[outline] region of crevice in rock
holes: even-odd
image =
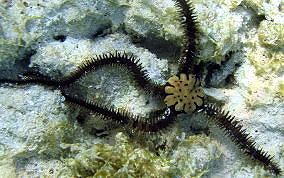
[[[31,61],[31,57],[37,52],[35,50],[29,49],[30,50],[25,50],[22,55],[13,61],[14,60],[10,60],[2,61],[0,65],[2,67],[0,70],[0,77],[3,78],[16,78],[25,71],[29,68],[29,65]]]
[[[243,55],[242,52],[234,52],[230,51],[225,57],[225,59],[220,65],[216,64],[210,64],[206,67],[208,72],[205,78],[205,81],[206,87],[223,88],[231,88],[233,87],[235,83],[234,74],[236,70],[240,65],[241,63],[241,59],[243,59]]]
[[[56,35],[58,36],[54,36],[53,39],[57,41],[64,42],[66,40],[67,36],[65,35]]]

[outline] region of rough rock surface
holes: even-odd
[[[146,137],[134,134],[134,138],[117,131],[116,127],[106,121],[102,121],[83,109],[74,107],[65,102],[59,91],[51,87],[6,85],[0,84],[0,177],[91,176],[126,176],[127,172],[133,176],[176,177],[224,177],[263,177],[271,174],[245,156],[223,132],[211,123],[207,123],[204,117],[198,114],[180,114],[178,123],[157,136]],[[59,78],[71,72],[83,61],[93,56],[116,51],[125,52],[139,59],[153,81],[162,84],[176,71],[178,58],[183,42],[182,30],[173,0],[103,0],[58,0],[46,1],[0,0],[0,78],[13,78],[28,68],[33,68],[46,75]],[[265,1],[261,0],[192,0],[199,22],[199,58],[195,60],[203,64],[201,81],[210,100],[223,105],[223,109],[230,111],[244,126],[258,145],[273,155],[283,171],[284,163],[284,75],[284,3],[280,0]],[[88,98],[106,103],[121,109],[127,109],[136,114],[145,115],[163,104],[153,96],[148,96],[143,90],[136,87],[127,71],[122,68],[113,66],[94,71],[91,75],[78,82],[81,86],[72,88],[75,92],[84,93]],[[78,120],[83,117],[89,121],[82,125]],[[139,172],[141,166],[145,171]],[[129,163],[137,163],[136,167]]]

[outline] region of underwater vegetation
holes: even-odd
[[[129,142],[128,138],[121,132],[116,135],[115,141],[116,141],[115,145],[109,145],[100,143],[94,145],[90,148],[76,155],[75,159],[67,160],[67,164],[72,168],[73,175],[80,177],[94,176],[95,177],[105,177],[110,175],[117,177],[141,177],[145,176],[166,177],[172,177],[174,172],[171,167],[173,166],[165,159],[160,157],[153,153],[143,149],[134,148]]]
[[[36,84],[54,88],[59,90],[67,102],[71,103],[75,106],[84,108],[97,115],[100,119],[113,122],[122,128],[147,135],[158,134],[162,131],[169,128],[177,119],[178,115],[186,113],[201,113],[211,122],[221,128],[244,153],[276,175],[281,175],[281,170],[278,164],[274,161],[272,156],[261,148],[258,148],[252,138],[243,127],[241,123],[234,118],[229,112],[224,111],[221,107],[209,100],[203,90],[199,78],[203,76],[199,72],[200,65],[196,62],[198,59],[197,41],[198,37],[198,21],[191,3],[185,0],[176,0],[175,4],[179,14],[179,19],[183,28],[183,36],[184,36],[182,53],[176,74],[172,76],[168,79],[166,84],[160,84],[152,82],[139,59],[129,54],[121,52],[115,51],[96,56],[90,57],[79,65],[76,69],[66,76],[60,77],[52,77],[41,73],[32,69],[24,72],[17,78],[0,78],[0,83],[5,85],[5,83],[19,85]],[[141,116],[134,114],[130,110],[118,109],[108,105],[102,101],[95,101],[84,96],[84,92],[79,95],[73,94],[69,87],[76,86],[80,80],[82,80],[89,75],[106,66],[121,68],[129,73],[136,86],[143,90],[148,94],[157,97],[157,100],[164,102],[162,109],[151,112],[148,116]],[[82,176],[103,176],[112,174],[120,176],[131,175],[131,173],[124,172],[120,165],[129,164],[126,159],[119,159],[122,153],[127,158],[129,153],[133,148],[120,149],[122,152],[117,156],[110,153],[120,153],[113,147],[104,145],[96,144],[89,152],[78,154],[74,162],[69,163],[74,168],[74,174],[79,177]],[[140,160],[133,160],[133,162],[143,163],[133,168],[134,175],[151,175],[154,171],[156,176],[161,166],[167,168],[167,164],[158,159],[156,155],[140,153],[149,158],[152,162],[148,164]],[[114,158],[113,162],[124,162],[118,165],[107,165],[110,163],[102,161],[110,157]],[[65,41],[65,36],[57,36],[55,39]],[[85,162],[80,156],[97,162]],[[146,172],[139,172],[140,167],[146,168]],[[106,150],[107,155],[99,149]],[[87,156],[93,157],[97,157],[96,160]],[[81,168],[88,167],[87,171]],[[154,164],[156,167],[150,167]],[[94,165],[100,165],[96,168]],[[114,170],[109,169],[116,167]],[[168,176],[167,173],[162,173]],[[109,172],[104,171],[109,170]]]

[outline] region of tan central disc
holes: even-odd
[[[168,94],[164,100],[165,104],[169,106],[175,105],[175,110],[178,111],[192,112],[195,111],[197,106],[201,106],[203,104],[203,100],[204,94],[199,82],[193,75],[189,74],[188,76],[185,74],[180,74],[180,77],[176,76],[170,77],[168,80],[168,84],[170,84],[165,87],[165,92]]]

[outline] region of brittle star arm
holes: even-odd
[[[59,82],[61,87],[62,86],[66,86],[73,83],[84,75],[87,75],[88,73],[105,66],[110,66],[117,65],[126,67],[132,76],[134,81],[144,90],[149,93],[153,94],[157,96],[164,96],[164,87],[163,85],[159,85],[151,81],[146,71],[142,66],[139,59],[134,58],[133,55],[128,56],[126,53],[120,53],[116,51],[115,53],[111,53],[107,54],[99,55],[84,62],[73,72],[66,77],[62,79]]]
[[[197,44],[196,42],[198,30],[198,25],[197,18],[194,12],[194,8],[193,8],[191,3],[186,0],[174,0],[175,4],[178,9],[178,13],[179,13],[181,23],[184,30],[183,32],[184,34],[183,36],[185,37],[182,56],[180,57],[179,64],[178,74],[183,73],[187,74],[189,73],[193,73],[193,62],[196,58],[197,50]]]
[[[230,115],[229,112],[226,112],[214,105],[210,104],[204,104],[201,108],[202,113],[211,121],[214,123],[219,127],[224,130],[224,131],[241,150],[247,155],[251,157],[256,160],[263,165],[265,169],[271,170],[273,172],[277,175],[281,175],[281,170],[278,164],[273,161],[273,156],[270,155],[261,148],[256,148],[256,143],[254,142],[246,131],[240,123],[240,122],[235,119],[235,117]]]
[[[112,66],[116,65],[124,67],[129,71],[137,85],[144,90],[149,93],[162,97],[164,96],[164,85],[159,85],[151,81],[146,71],[142,66],[139,59],[134,58],[133,55],[129,56],[125,53],[120,53],[116,51],[115,53],[104,54],[96,56],[90,59],[85,61],[77,67],[77,69],[66,76],[60,79],[55,79],[41,74],[37,75],[30,74],[21,78],[13,79],[6,79],[0,78],[0,83],[10,83],[22,85],[29,84],[36,84],[48,86],[59,87],[66,87],[72,84],[83,77],[96,70],[105,66]]]
[[[240,123],[240,122],[236,120],[234,116],[232,116],[227,112],[223,111],[221,108],[211,104],[205,103],[204,102],[205,95],[197,79],[192,75],[179,74],[181,76],[174,76],[169,79],[166,88],[165,86],[165,91],[168,95],[164,101],[168,107],[174,107],[177,112],[200,112],[205,115],[208,120],[211,121],[224,131],[245,154],[256,160],[264,166],[264,168],[269,169],[277,175],[281,174],[281,170],[278,164],[273,161],[273,157],[271,156],[260,148],[256,148],[256,144],[246,132],[246,131]]]
[[[125,110],[119,110],[108,106],[104,106],[100,103],[96,103],[90,100],[80,98],[69,94],[64,91],[64,89],[61,89],[61,94],[65,97],[66,101],[78,106],[83,107],[95,113],[100,115],[102,119],[114,121],[126,129],[131,129],[139,131],[151,133],[154,132],[158,132],[164,129],[165,129],[172,124],[173,124],[176,119],[177,113],[169,108],[165,108],[165,109],[159,111],[159,113],[153,114],[149,114],[153,116],[148,118],[147,118],[134,115],[129,112]]]

